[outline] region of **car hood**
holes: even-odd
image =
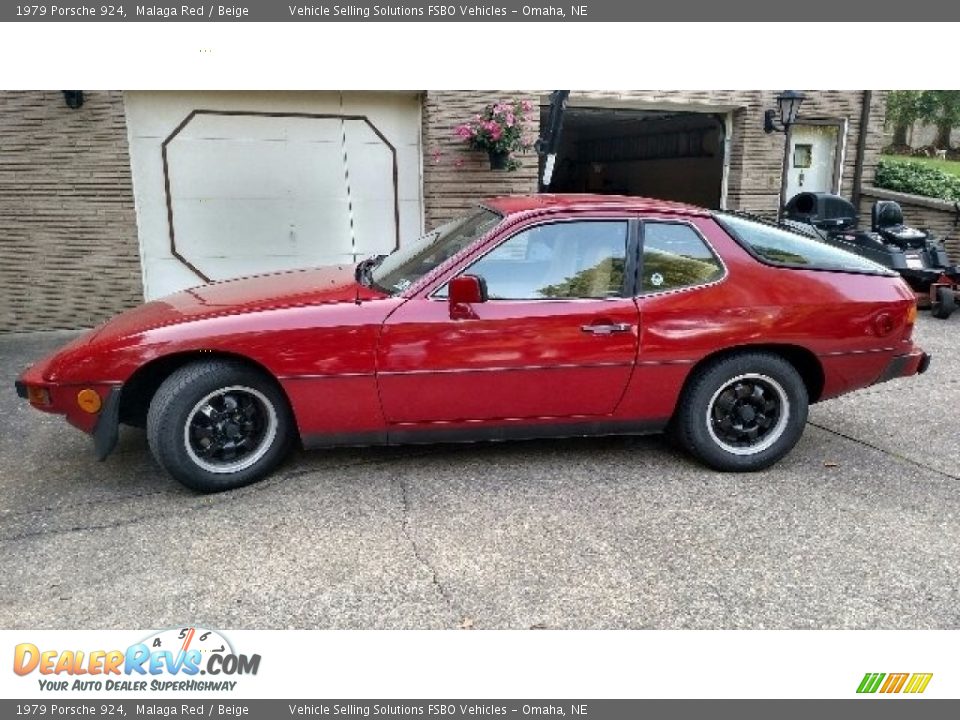
[[[352,302],[385,297],[383,293],[355,281],[353,266],[331,266],[325,267],[268,274],[212,283],[182,291],[148,303],[118,315],[91,333],[87,339],[92,342],[106,341],[134,335],[153,329],[207,318],[243,314],[282,308]]]

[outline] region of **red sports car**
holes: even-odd
[[[739,471],[766,468],[790,451],[802,433],[810,403],[926,369],[930,358],[911,342],[916,313],[913,294],[899,277],[872,262],[771,224],[668,202],[623,197],[543,195],[495,199],[387,256],[367,259],[359,264],[280,273],[204,285],[132,309],[81,337],[25,372],[16,387],[38,409],[59,414],[92,436],[101,460],[115,445],[119,423],[144,427],[157,461],[180,482],[201,492],[235,488],[266,476],[298,440],[306,446],[363,445],[654,432],[670,429],[691,453],[714,469]]]

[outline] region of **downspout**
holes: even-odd
[[[855,162],[852,193],[851,201],[859,215],[862,190],[863,172],[867,133],[870,116],[870,111],[872,99],[872,90],[863,90],[859,129],[859,134]]]

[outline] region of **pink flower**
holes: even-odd
[[[507,127],[513,127],[516,121],[516,117],[512,112],[508,112],[505,116],[505,123]]]
[[[459,137],[463,139],[468,139],[472,137],[475,133],[472,127],[468,124],[462,124],[457,126],[455,130],[455,134]]]
[[[503,127],[497,122],[492,120],[484,123],[484,129],[490,136],[493,141],[497,141],[503,136]]]
[[[531,112],[533,109],[533,104],[528,100],[522,100],[521,103],[521,107],[524,112]]]

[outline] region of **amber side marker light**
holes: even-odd
[[[101,409],[102,403],[100,396],[93,390],[88,388],[80,391],[77,395],[77,405],[83,410],[89,413],[97,413]]]
[[[48,389],[44,387],[32,386],[28,386],[27,391],[27,396],[30,403],[37,406],[47,406],[51,404],[51,397]]]

